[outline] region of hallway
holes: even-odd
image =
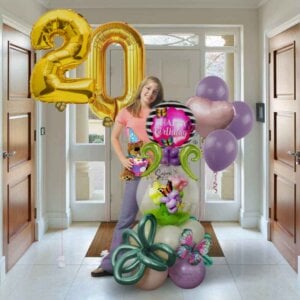
[[[295,273],[271,243],[265,240],[261,233],[255,230],[244,230],[236,223],[212,223],[226,258],[213,258],[214,264],[207,268],[207,273],[205,279],[197,288],[189,290],[177,287],[168,279],[160,288],[152,291],[146,291],[129,286],[123,286],[116,283],[113,277],[99,278],[91,278],[90,273],[99,263],[99,258],[85,258],[86,252],[95,234],[99,223],[94,223],[73,223],[69,229],[63,231],[59,230],[46,233],[41,241],[35,242],[21,259],[7,275],[5,280],[0,288],[0,299],[10,300],[14,299],[23,300],[51,299],[55,300],[62,299],[108,299],[167,299],[178,300],[182,299],[229,300],[269,300],[295,300],[300,298],[300,281]],[[67,265],[63,268],[59,268],[57,258],[63,254]]]

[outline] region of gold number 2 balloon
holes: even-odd
[[[34,98],[47,102],[76,103],[87,103],[93,95],[94,89],[94,84],[93,80],[88,78],[78,79],[65,78],[65,72],[78,66],[86,59],[89,51],[91,35],[91,29],[88,23],[82,16],[71,10],[54,10],[46,13],[34,24],[31,34],[31,41],[33,48],[46,50],[55,48],[54,37],[58,35],[64,39],[62,46],[47,53],[38,61],[33,70],[31,77],[31,91]]]
[[[93,34],[91,48],[91,53],[89,57],[89,76],[95,79],[96,98],[90,103],[91,109],[97,116],[101,118],[107,116],[114,120],[116,115],[120,109],[130,104],[137,89],[144,76],[144,44],[142,38],[138,32],[127,24],[120,22],[110,22],[102,25],[95,30]],[[114,98],[109,96],[106,90],[106,49],[113,43],[120,44],[124,52],[124,94]]]
[[[144,75],[144,46],[142,38],[137,31],[125,23],[115,22],[103,24],[92,33],[90,26],[82,16],[72,10],[62,9],[46,12],[34,25],[31,34],[31,40],[33,48],[42,50],[53,49],[42,57],[34,67],[31,77],[31,91],[34,98],[46,102],[52,102],[64,104],[71,103],[79,104],[84,103],[89,103],[91,110],[100,118],[109,118],[113,121],[119,110],[131,103],[136,90]],[[113,43],[117,43],[123,48],[125,60],[124,65],[124,94],[115,98],[110,97],[106,90],[106,48]],[[88,62],[89,78],[65,78],[65,72],[78,66],[86,59],[91,49]],[[64,38],[64,44],[55,50],[54,37],[57,35]]]

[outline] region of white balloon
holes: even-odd
[[[137,196],[137,201],[139,208],[139,209],[142,214],[147,211],[150,210],[157,208],[158,206],[155,204],[153,202],[149,196],[149,192],[151,187],[153,183],[153,179],[151,177],[147,177],[145,178],[141,178],[137,190],[136,198]]]
[[[170,178],[175,175],[179,175],[184,177],[188,182],[187,186],[184,187],[182,191],[183,191],[182,204],[180,208],[181,211],[189,213],[191,216],[198,215],[199,208],[200,202],[200,198],[198,186],[197,182],[190,178],[185,174],[180,166],[176,167],[170,166],[169,167],[160,165],[156,171],[156,175],[151,176],[147,177],[141,179],[137,191],[137,200],[140,212],[143,214],[148,211],[159,208],[159,203],[155,204],[149,195],[151,189],[155,181],[159,181],[159,183],[165,186]],[[163,197],[162,193],[160,197]]]
[[[157,230],[157,232],[155,238],[155,242],[157,242],[164,243],[168,245],[174,250],[179,246],[179,237],[182,231],[178,226],[170,225],[164,225],[166,226],[159,227]]]

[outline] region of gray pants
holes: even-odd
[[[140,177],[135,177],[134,179],[126,182],[125,184],[125,188],[123,200],[119,218],[115,228],[113,236],[109,255],[105,256],[101,263],[101,267],[106,271],[113,273],[113,269],[111,261],[111,256],[113,252],[118,246],[122,244],[122,236],[123,230],[130,227],[134,223],[138,210],[136,195],[138,185],[140,181]]]

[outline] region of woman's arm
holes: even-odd
[[[130,170],[132,168],[133,164],[130,159],[126,157],[123,153],[120,141],[120,136],[124,127],[123,125],[118,122],[115,122],[115,123],[112,130],[111,137],[111,142],[115,152],[117,155],[120,161],[124,167]]]

